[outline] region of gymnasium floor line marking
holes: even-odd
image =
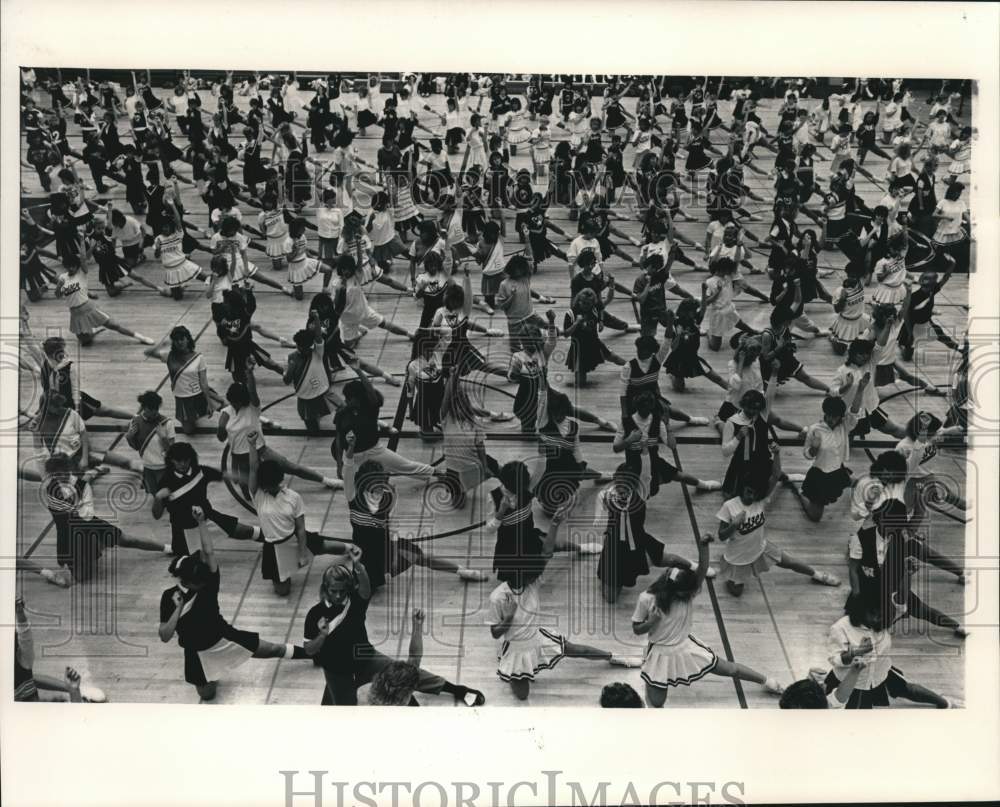
[[[728,661],[735,662],[721,610],[712,579],[707,578],[703,581],[707,587],[723,647],[724,652]],[[681,482],[681,490],[696,543],[701,538],[689,491],[686,484]],[[740,680],[734,676],[732,678],[740,708],[744,710],[748,708],[745,694]],[[675,446],[672,451],[678,470],[683,470],[678,450]]]
[[[775,634],[780,646],[793,681],[798,679],[796,674],[778,625],[776,619],[774,611],[770,603],[761,575],[756,576]]]
[[[461,601],[461,610],[462,618],[459,625],[458,647],[459,651],[457,656],[456,673],[456,682],[461,682],[462,664],[466,652],[464,644],[465,636],[466,616],[468,600],[469,585],[464,585]],[[476,494],[473,498],[470,518],[474,522],[481,498],[481,489],[477,487]],[[473,535],[471,531],[466,538],[466,563],[471,559],[471,554]],[[491,584],[496,581],[490,581]]]
[[[55,522],[51,519],[46,526],[25,552],[23,558],[28,558],[34,553]],[[127,430],[123,429],[108,428],[96,429],[88,427],[87,432],[104,432],[117,431],[118,435],[111,444],[105,451],[113,451],[122,438],[123,439]],[[194,338],[195,344],[212,321],[211,317],[209,319]],[[158,392],[169,379],[169,371],[154,389]],[[188,308],[180,317],[182,320],[193,308],[195,304],[193,300],[191,304]]]
[[[296,600],[285,636],[284,643],[289,643],[291,635],[298,617],[314,564],[311,562],[307,568]],[[284,659],[279,658],[272,674],[265,699],[263,704],[269,704]],[[326,528],[336,491],[331,491],[319,532],[325,534]]]

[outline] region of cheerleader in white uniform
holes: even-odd
[[[831,326],[829,338],[835,355],[845,355],[848,345],[868,329],[870,323],[865,311],[865,289],[862,276],[846,275],[833,308],[838,316]]]
[[[949,147],[948,154],[953,158],[948,170],[949,175],[945,182],[957,180],[964,174],[971,170],[971,145],[972,131],[971,127],[963,127],[960,132],[958,138],[953,141]]]
[[[199,266],[188,258],[183,249],[184,235],[182,228],[177,227],[170,219],[165,219],[161,225],[161,232],[154,240],[154,254],[160,259],[164,274],[164,284],[170,291],[171,296],[176,300],[182,299],[184,286],[195,280],[207,278]]]
[[[272,268],[276,271],[283,269],[286,253],[286,243],[289,233],[287,222],[284,209],[278,211],[277,200],[273,195],[267,194],[262,201],[263,209],[258,216],[258,228],[267,239],[265,252],[272,259]]]
[[[185,681],[195,687],[202,702],[216,698],[218,678],[253,658],[309,659],[302,646],[267,641],[260,638],[259,634],[237,629],[222,617],[218,601],[220,580],[220,573],[211,537],[203,528],[204,513],[199,515],[197,524],[201,534],[201,548],[198,553],[175,558],[168,569],[178,580],[176,585],[164,591],[161,597],[158,635],[162,642],[169,642],[176,633],[180,645],[184,650]]]
[[[484,145],[484,135],[482,118],[478,113],[473,113],[470,118],[470,126],[467,134],[468,152],[468,159],[467,164],[469,168],[476,166],[482,168],[486,168],[488,164],[487,157]]]
[[[546,176],[551,156],[551,132],[549,128],[549,119],[543,115],[539,120],[539,126],[531,133],[529,141],[533,169],[532,174],[533,179],[538,179]]]
[[[644,654],[641,675],[644,682],[647,704],[653,708],[662,708],[666,701],[671,686],[687,686],[711,673],[761,684],[771,694],[781,694],[783,689],[776,681],[742,664],[717,657],[714,651],[690,634],[694,611],[694,601],[709,570],[708,544],[712,539],[712,535],[703,535],[698,542],[699,557],[696,569],[670,567],[645,591],[640,594],[632,619],[633,632],[637,635],[647,635],[649,643]]]
[[[305,219],[295,218],[289,226],[289,237],[286,241],[286,257],[288,264],[288,278],[292,288],[292,296],[297,300],[303,300],[303,285],[321,271],[321,265],[318,260],[309,256],[307,240],[305,235],[306,223]],[[332,275],[332,269],[324,267],[324,286],[328,285],[327,278]]]
[[[876,263],[873,272],[878,285],[872,297],[872,302],[898,306],[907,298],[909,291],[907,280],[907,271],[904,254],[906,242],[906,235],[901,233],[890,239],[888,246],[888,254]]]
[[[70,331],[76,335],[81,346],[87,346],[91,344],[98,328],[113,330],[146,345],[154,344],[153,340],[118,323],[94,305],[91,299],[87,279],[87,271],[79,255],[69,255],[64,262],[67,271],[59,275],[56,282],[56,295],[66,299],[70,315]]]
[[[241,223],[238,218],[227,215],[220,220],[219,230],[212,235],[209,243],[215,255],[223,257],[228,269],[228,276],[232,284],[245,283],[251,279],[287,294],[288,290],[272,279],[258,274],[258,267],[248,259],[248,248],[251,241],[242,230]],[[221,290],[217,289],[218,293],[212,303],[221,304]]]
[[[547,534],[537,555],[519,559],[520,569],[512,577],[495,588],[489,597],[489,610],[486,622],[494,639],[499,640],[497,676],[508,683],[515,697],[522,702],[528,698],[531,685],[539,671],[553,669],[563,658],[577,658],[606,662],[616,666],[628,667],[636,666],[633,662],[607,651],[590,646],[571,642],[561,635],[549,630],[540,624],[544,607],[540,601],[541,577],[555,548],[557,534],[565,516],[565,512],[557,512],[553,517]]]
[[[513,96],[510,100],[510,112],[508,116],[505,129],[507,142],[511,156],[517,155],[517,146],[531,141],[532,135],[528,128],[524,110],[524,106],[519,98]]]
[[[728,592],[735,597],[741,596],[748,581],[775,566],[809,576],[815,583],[835,587],[840,585],[840,580],[831,574],[818,571],[767,540],[765,535],[766,507],[770,502],[776,479],[760,483],[749,477],[738,482],[739,495],[725,501],[716,516],[719,522],[718,538],[727,544],[719,564],[718,579],[725,582]]]

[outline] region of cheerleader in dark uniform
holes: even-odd
[[[117,297],[123,288],[131,285],[131,281],[124,283],[120,282],[129,278],[129,267],[124,258],[118,257],[115,251],[115,241],[102,226],[98,226],[96,222],[89,228],[88,247],[91,255],[97,264],[99,281],[104,287],[109,297]],[[164,288],[161,293],[168,295],[168,291]]]
[[[692,131],[692,136],[686,146],[687,154],[685,166],[690,181],[693,186],[697,180],[697,173],[711,165],[712,160],[706,152],[712,153],[721,156],[720,152],[711,145],[708,135],[704,129],[699,128]]]
[[[414,565],[455,574],[464,582],[482,582],[490,578],[485,572],[465,567],[423,551],[416,543],[397,536],[390,526],[390,520],[396,501],[395,489],[389,484],[389,477],[380,462],[366,459],[355,471],[354,462],[355,434],[351,432],[344,437],[346,446],[343,468],[345,497],[347,498],[354,545],[360,547],[373,589],[384,585],[387,579],[398,576]]]
[[[250,196],[258,197],[257,184],[266,180],[266,174],[264,162],[262,158],[262,141],[263,135],[261,130],[247,127],[242,130],[245,140],[239,153],[243,161],[243,183],[249,190]]]
[[[566,360],[566,366],[574,372],[575,383],[578,388],[586,385],[586,375],[608,360],[620,366],[626,365],[626,360],[609,349],[600,339],[598,332],[604,328],[601,322],[599,303],[596,293],[591,288],[582,288],[572,301],[572,311],[565,315],[562,335],[571,339],[571,343]]]
[[[498,329],[488,329],[469,320],[473,298],[468,264],[466,262],[462,287],[454,284],[448,286],[444,293],[443,306],[435,312],[430,326],[443,336],[439,347],[443,352],[442,365],[446,372],[456,372],[461,376],[474,372],[485,372],[507,378],[507,367],[487,360],[469,341],[468,334],[470,330],[496,337],[505,335]]]
[[[692,299],[684,299],[678,305],[672,329],[668,329],[668,334],[672,337],[671,348],[664,362],[664,370],[670,378],[673,389],[679,392],[685,389],[687,379],[704,376],[723,389],[729,389],[727,384],[698,353],[700,345],[699,303]]]
[[[690,561],[666,551],[664,544],[645,530],[647,509],[639,487],[639,479],[633,468],[623,463],[615,470],[612,483],[598,494],[593,526],[595,530],[604,527],[604,538],[597,573],[605,602],[616,603],[623,588],[633,588],[640,577],[649,573],[651,566],[691,569]]]
[[[166,644],[176,635],[184,653],[185,680],[195,687],[202,702],[214,700],[217,693],[218,678],[251,658],[309,659],[302,646],[266,641],[257,634],[235,628],[222,617],[218,600],[221,574],[211,538],[201,524],[202,516],[197,525],[202,535],[200,551],[192,555],[183,555],[172,560],[168,571],[178,579],[178,584],[162,593],[160,604],[159,638]]]
[[[406,391],[410,420],[418,426],[422,438],[426,439],[441,435],[441,412],[445,383],[444,374],[436,350],[439,337],[432,330],[417,330],[415,341],[415,358],[410,361],[406,368]]]
[[[553,244],[547,235],[550,229],[566,237],[565,231],[547,219],[543,196],[539,193],[535,193],[531,196],[530,207],[518,215],[516,226],[523,240],[527,241],[530,247],[533,271],[537,272],[539,264],[551,257],[556,257],[564,261],[568,260],[566,253]]]
[[[654,392],[646,390],[636,395],[630,402],[629,412],[623,419],[613,441],[613,451],[618,454],[625,453],[625,464],[639,480],[637,490],[644,501],[658,494],[660,486],[676,480],[691,486],[700,491],[718,491],[721,486],[719,482],[710,480],[704,481],[679,470],[658,455],[661,444],[672,450],[677,444],[669,429],[669,417],[665,417],[662,405]]]
[[[564,394],[553,391],[549,395],[547,411],[548,420],[539,430],[539,444],[544,457],[544,467],[534,487],[534,492],[545,516],[552,517],[556,512],[565,511],[574,503],[579,486],[584,479],[591,479],[596,483],[602,481],[602,475],[597,471],[589,468],[581,456],[579,436],[579,422],[573,418],[574,408],[569,398]],[[593,553],[600,551],[600,545],[584,544],[578,551]]]
[[[284,375],[284,368],[274,361],[268,352],[255,343],[252,332],[264,333],[260,326],[252,324],[252,317],[256,309],[256,300],[251,289],[245,288],[240,290],[234,289],[227,290],[223,296],[225,311],[218,324],[217,330],[221,341],[228,348],[225,366],[231,373],[235,382],[242,383],[245,379],[246,359],[252,356],[257,363],[281,375]],[[277,341],[281,341],[279,337],[267,334]]]
[[[48,288],[55,287],[57,280],[55,271],[41,260],[39,256],[43,253],[34,242],[29,230],[22,221],[19,258],[20,264],[20,287],[25,290],[29,299],[33,302],[37,302]]]

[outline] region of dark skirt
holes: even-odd
[[[674,350],[668,355],[664,363],[664,371],[671,375],[683,378],[694,378],[703,376],[712,368],[697,354],[689,354],[682,350]]]
[[[846,709],[871,709],[877,707],[890,707],[890,700],[901,696],[906,692],[908,684],[902,672],[897,668],[892,666],[884,682],[869,690],[854,689],[845,705]],[[832,670],[826,678],[825,687],[828,695],[835,691],[840,682]]]
[[[386,579],[400,575],[410,568],[414,560],[423,556],[423,552],[417,544],[402,538],[392,541],[387,530],[376,528],[367,528],[355,526],[353,532],[354,541],[362,550],[366,569],[373,588],[384,586]]]
[[[742,450],[738,447],[736,452],[732,457],[723,481],[722,491],[728,497],[739,495],[741,487],[746,479],[758,480],[762,484],[770,479],[774,466],[774,462],[769,449],[765,448],[753,452],[749,461],[744,461],[742,457]]]
[[[555,246],[546,236],[539,234],[528,234],[528,241],[530,246],[533,259],[536,263],[540,263],[544,261],[549,257],[558,256],[560,251]]]
[[[571,343],[567,354],[566,367],[578,373],[587,373],[592,371],[609,359],[610,351],[603,343],[596,334],[589,332],[583,335],[571,337]]]
[[[49,285],[55,286],[57,279],[55,272],[36,257],[27,263],[21,263],[20,282],[21,288],[28,292],[29,298],[40,296],[41,292]]]
[[[535,488],[536,498],[544,512],[550,515],[567,504],[571,499],[578,489],[583,478],[593,475],[587,473],[587,462],[577,462],[571,457],[561,460],[553,458],[549,460]]]
[[[421,428],[421,431],[428,432],[435,430],[441,423],[440,413],[444,395],[444,381],[436,382],[418,382],[412,408],[412,421]]]
[[[808,470],[801,488],[802,494],[813,503],[827,506],[837,501],[852,482],[851,471],[844,466],[830,473],[824,473],[814,466]]]
[[[640,531],[635,537],[636,545],[634,549],[629,547],[627,542],[608,532],[605,533],[603,547],[598,563],[597,576],[605,585],[616,588],[634,586],[638,578],[650,572],[650,560],[657,565],[661,562],[665,547],[659,540],[644,531]]]
[[[732,403],[728,401],[724,401],[718,411],[716,416],[720,422],[724,423],[740,410]]]
[[[197,395],[189,397],[175,397],[175,417],[180,423],[189,422],[193,422],[209,414],[208,406],[204,395]]]
[[[246,361],[249,356],[253,356],[259,365],[262,359],[271,359],[271,354],[259,346],[251,338],[233,344],[228,347],[225,365],[226,370],[230,371],[233,376],[234,380],[241,381],[245,378]]]
[[[501,525],[498,531],[494,554],[493,567],[499,582],[507,582],[516,587],[524,584],[524,573],[534,574],[544,567],[544,561],[541,557],[544,535],[542,531],[534,527],[533,521],[519,525]]]
[[[313,421],[317,421],[332,413],[325,394],[314,398],[308,399],[297,398],[297,410],[300,417],[304,422]]]
[[[376,124],[378,119],[370,110],[364,109],[358,111],[357,116],[357,124],[358,128],[365,128]]]
[[[127,277],[128,273],[128,268],[124,260],[115,257],[110,260],[102,260],[99,264],[98,278],[100,283],[105,286],[110,286]]]

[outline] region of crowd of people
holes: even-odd
[[[967,508],[963,492],[932,470],[939,446],[961,446],[967,424],[967,342],[935,321],[935,298],[954,273],[970,272],[970,218],[966,199],[972,140],[962,88],[945,82],[919,103],[903,80],[859,79],[831,88],[810,79],[748,80],[609,75],[598,83],[566,77],[451,74],[197,77],[185,71],[166,94],[134,74],[130,83],[39,76],[22,70],[23,166],[37,173],[38,192],[23,183],[20,247],[22,366],[40,380],[41,397],[25,423],[37,449],[36,480],[56,527],[57,563],[20,558],[19,568],[65,588],[101,574],[101,554],[116,546],[158,554],[178,582],[161,597],[157,635],[184,648],[184,677],[208,701],[227,672],[249,658],[311,659],[324,673],[323,704],[356,705],[363,685],[372,704],[416,704],[413,693],[446,694],[469,707],[485,704],[484,693],[421,668],[424,612],[415,610],[409,657],[395,661],[370,644],[365,622],[369,602],[413,565],[451,574],[466,584],[494,583],[484,620],[497,645],[497,674],[522,701],[539,675],[567,657],[641,669],[644,699],[623,682],[601,692],[602,706],[663,706],[671,689],[713,674],[756,683],[791,706],[881,707],[898,698],[947,708],[956,702],[907,680],[888,657],[895,621],[918,618],[965,637],[964,626],[915,595],[910,577],[925,564],[965,582],[963,563],[932,548],[930,511]],[[849,588],[843,616],[832,614],[827,665],[787,689],[770,673],[719,655],[690,632],[706,577],[732,597],[774,566],[822,586]],[[219,608],[218,539],[262,543],[261,575],[285,598],[300,571],[325,554],[319,601],[307,614],[300,643],[267,641],[226,621]],[[647,641],[642,659],[573,641],[544,624],[544,569],[556,552],[597,556],[598,587],[606,602],[633,599],[632,630]],[[63,336],[33,337],[31,308],[49,292],[67,302],[69,333],[86,349],[104,329],[120,333],[166,364],[174,412],[154,389],[140,393],[134,412],[101,404],[101,377],[80,380]],[[460,565],[396,533],[397,477],[439,485],[448,509],[460,509],[489,480],[492,514],[482,527],[497,538],[490,571]],[[855,523],[844,581],[783,549],[766,535],[767,507],[784,490],[814,523],[846,498]],[[137,283],[170,301],[204,294],[226,359],[211,367],[185,325],[154,341],[131,326],[146,327],[138,303],[121,323],[100,309],[96,286],[115,299]],[[263,368],[293,390],[302,430],[317,440],[330,436],[334,471],[294,463],[269,446],[257,375]],[[649,501],[673,482],[722,499],[714,523],[698,525],[696,560],[671,552],[645,519]],[[140,477],[155,519],[169,518],[170,540],[134,536],[94,515],[93,489],[111,465]],[[288,475],[335,491],[350,530],[331,537],[306,530],[303,497],[285,483]],[[675,430],[689,425],[714,427],[721,445],[718,482],[679,468]],[[435,466],[396,451],[402,421],[382,416],[384,386],[402,386],[403,414],[423,440],[441,442],[444,463]],[[557,345],[575,390],[607,375],[619,389],[614,414],[584,409],[554,381]],[[880,405],[901,380],[924,395],[948,397],[945,418],[920,408],[898,423]],[[959,367],[952,389],[939,389],[912,364],[916,350],[953,350]],[[517,419],[527,458],[501,464],[487,452],[488,425]],[[420,324],[411,330],[377,310],[370,293],[377,286],[416,301]],[[593,542],[572,541],[565,526],[584,497],[584,482],[597,487]],[[409,346],[406,366],[382,366],[363,338],[376,327]],[[581,430],[607,431],[617,467],[598,471],[583,457]],[[127,423],[122,450],[94,451],[86,423],[107,417]],[[204,465],[188,438],[209,426],[227,449],[227,468]],[[690,384],[718,386],[719,410],[696,415],[676,404]],[[793,380],[816,392],[813,413],[783,410],[780,389]],[[209,486],[225,480],[247,506],[247,520],[215,508]],[[568,310],[532,287],[533,278],[565,270]],[[861,468],[856,442],[875,430],[898,442]],[[301,305],[301,329],[282,334],[268,323],[269,308]],[[811,463],[804,476],[783,471],[780,429]],[[834,376],[822,379],[803,362],[823,349],[844,359]],[[485,381],[511,389],[512,412],[485,407]],[[735,303],[742,296],[764,307],[766,325],[747,323]],[[360,157],[357,137],[381,137],[374,163]],[[606,332],[634,334],[633,350],[612,350]],[[704,240],[686,238],[674,224],[704,221]],[[829,306],[836,319],[822,329],[805,312]],[[866,204],[855,183],[885,192],[876,205]],[[504,362],[490,357],[484,340],[504,340]],[[631,323],[611,311],[615,299],[632,303]],[[33,677],[22,640],[18,681]],[[750,230],[770,206],[765,238]],[[44,678],[16,690],[34,700]],[[722,351],[730,357],[721,371],[709,360]],[[510,167],[523,149],[531,168]],[[506,329],[484,324],[502,314]]]

